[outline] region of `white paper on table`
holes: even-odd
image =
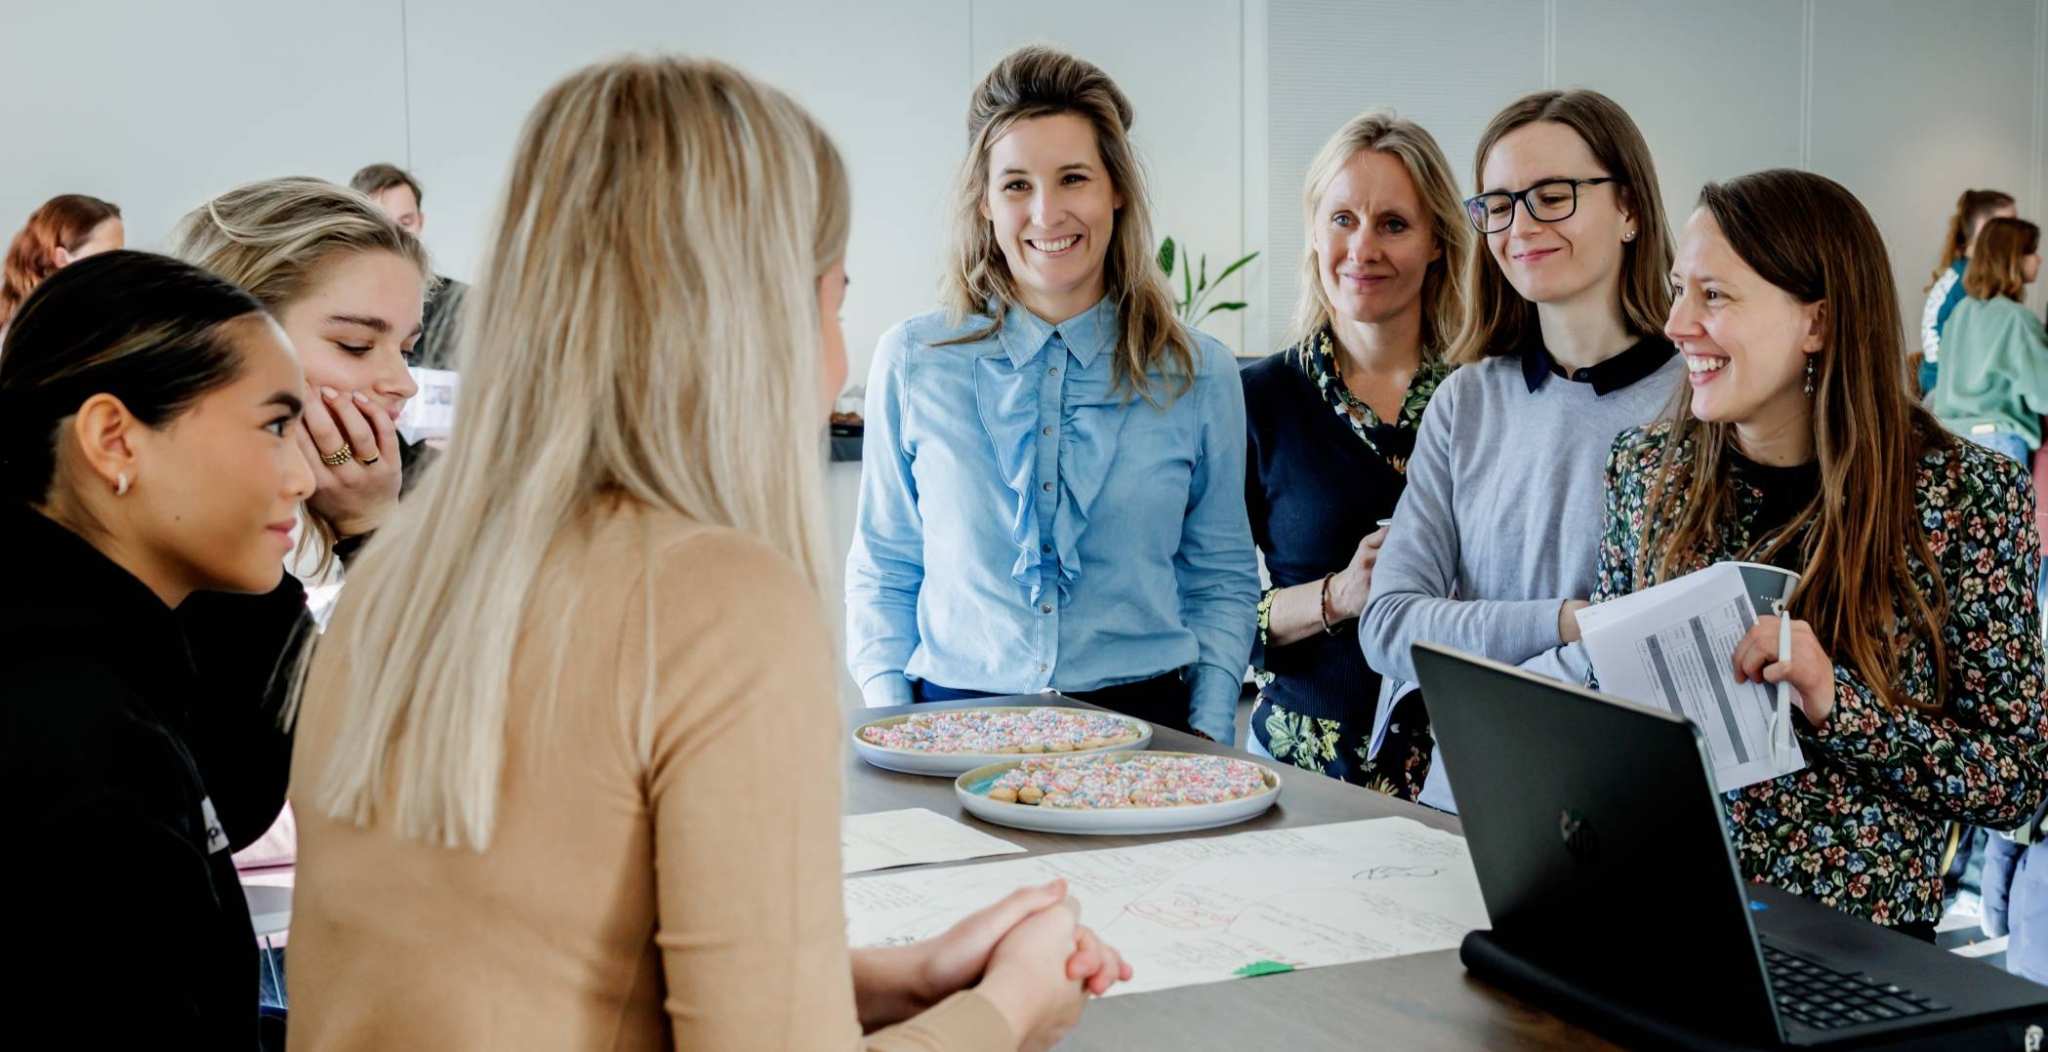
[[[1456,948],[1468,932],[1489,923],[1464,839],[1405,818],[1384,818],[1062,854],[852,879],[844,883],[851,946],[898,945],[929,937],[1021,886],[1064,878],[1081,908],[1081,920],[1117,948],[1135,970],[1134,980],[1112,988],[1112,995],[1230,980],[1266,964],[1299,969]]]
[[[981,832],[930,810],[917,808],[842,817],[842,873],[849,874],[896,867],[1025,852],[1025,848]]]
[[[1736,683],[1732,665],[1734,649],[1774,599],[1788,597],[1798,577],[1775,567],[1728,561],[1631,595],[1583,609],[1577,614],[1583,644],[1603,693],[1682,716],[1697,725],[1705,738],[1718,790],[1725,792],[1801,770],[1807,762],[1796,739],[1783,751],[1774,750],[1769,729],[1776,702],[1776,687],[1763,683]]]
[[[452,433],[456,397],[459,385],[459,374],[454,371],[419,368],[410,368],[409,372],[418,388],[416,395],[407,402],[395,424],[401,436],[409,443],[447,439]]]

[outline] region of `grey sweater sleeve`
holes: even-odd
[[[1556,620],[1563,599],[1488,600],[1488,580],[1459,581],[1460,527],[1455,515],[1459,394],[1477,380],[1477,368],[1467,367],[1448,378],[1426,408],[1407,473],[1407,484],[1373,574],[1371,599],[1359,623],[1360,643],[1368,664],[1384,676],[1412,683],[1416,678],[1409,650],[1415,642],[1428,641],[1516,665],[1560,645]],[[1467,523],[1469,529],[1487,530],[1488,523]]]

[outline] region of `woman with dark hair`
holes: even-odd
[[[83,194],[65,194],[52,198],[32,213],[21,231],[13,239],[0,266],[0,330],[4,330],[12,316],[37,285],[66,265],[95,254],[124,247],[125,232],[119,207],[109,202]]]
[[[278,723],[280,690],[266,689],[305,619],[303,594],[282,568],[298,506],[314,481],[290,434],[302,409],[303,376],[285,335],[248,293],[206,272],[161,256],[119,250],[65,268],[29,296],[0,346],[0,552],[6,560],[0,610],[0,782],[24,855],[0,879],[12,954],[35,965],[16,978],[13,1026],[96,1047],[255,1048],[258,1044],[256,943],[230,853],[260,835],[282,807],[291,742]],[[113,956],[127,979],[110,991],[86,982]],[[61,875],[26,863],[31,857],[75,866]],[[205,589],[248,594],[198,599]]]
[[[1667,421],[1622,433],[1610,456],[1597,599],[1621,596],[1728,559],[1770,563],[1802,575],[1789,604],[1791,653],[1779,651],[1779,618],[1762,617],[1734,651],[1739,680],[1791,684],[1798,700],[1794,719],[1808,767],[1725,795],[1729,833],[1745,876],[1931,941],[1943,902],[1940,856],[1950,820],[2004,829],[2027,823],[2048,790],[2041,640],[2034,600],[2033,499],[2019,463],[1949,435],[1909,394],[1899,357],[1900,319],[1883,240],[1866,210],[1843,186],[1811,173],[1778,169],[1706,186],[1686,229],[1670,275],[1676,297],[1664,332],[1686,357],[1691,392]]]

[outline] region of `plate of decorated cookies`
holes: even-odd
[[[904,773],[950,777],[993,763],[1029,755],[1082,755],[1114,750],[1144,749],[1152,737],[1151,726],[1140,719],[1096,710],[1051,706],[1010,706],[942,709],[885,718],[858,726],[851,737],[854,749],[863,760],[875,766]]]
[[[1263,764],[1227,756],[1164,751],[1125,751],[1080,755],[1042,755],[1008,759],[963,773],[955,781],[956,794],[967,812],[992,823],[1039,831],[1090,834],[1152,834],[1205,829],[1241,822],[1261,814],[1280,799],[1280,774]]]

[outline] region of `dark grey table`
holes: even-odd
[[[1061,1048],[1078,1050],[1205,1049],[1213,1048],[1336,1049],[1381,1048],[1411,1052],[1516,1049],[1612,1050],[1617,1046],[1467,976],[1454,950],[1097,1000],[1088,1006],[1081,1025]],[[1288,778],[1280,804],[1255,820],[1222,829],[1157,837],[1067,836],[985,825],[959,808],[950,779],[905,775],[873,768],[847,750],[845,813],[859,814],[922,806],[1025,847],[1030,855],[1108,848],[1156,841],[1394,816],[1407,817],[1443,830],[1460,831],[1453,817],[1326,778],[1301,773]],[[1152,748],[1205,753],[1235,752],[1204,739],[1155,727]],[[924,709],[1013,703],[1086,706],[1074,701],[1036,697],[917,706]],[[851,715],[850,726],[911,709],[862,709]]]

